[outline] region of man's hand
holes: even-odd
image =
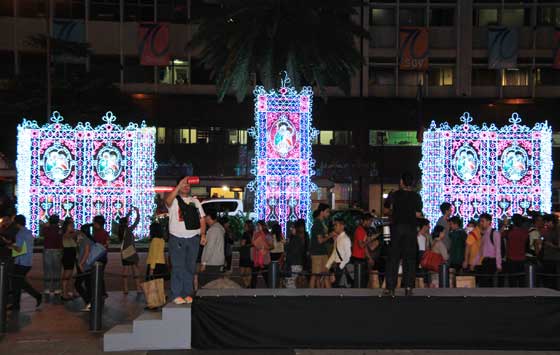
[[[200,245],[205,246],[207,244],[207,240],[206,235],[201,235]]]
[[[467,269],[468,267],[468,262],[466,261],[464,261],[462,265],[462,266],[463,269]]]
[[[205,264],[201,264],[200,267],[200,272],[204,272],[206,268],[206,265]]]

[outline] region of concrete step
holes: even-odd
[[[107,332],[104,336],[104,351],[158,350],[191,349],[191,309],[190,305],[181,305],[169,304],[164,306],[161,312],[145,312],[134,320],[132,324],[118,325]]]

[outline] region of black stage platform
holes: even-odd
[[[328,290],[298,289],[228,289],[216,290],[206,289],[198,291],[192,306],[192,346],[199,349],[222,348],[348,348],[483,349],[550,350],[560,349],[560,292],[547,289],[535,289],[481,288],[475,289],[417,289],[414,296],[404,298],[404,291],[398,289],[396,298],[382,297],[380,289],[332,289]]]

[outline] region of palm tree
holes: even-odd
[[[349,94],[351,79],[361,67],[364,59],[355,45],[357,38],[367,38],[370,34],[350,18],[357,13],[355,6],[362,6],[361,1],[351,0],[219,0],[220,6],[215,12],[200,19],[200,25],[190,44],[192,48],[200,51],[202,65],[210,69],[217,86],[218,100],[221,101],[228,92],[233,91],[238,101],[242,101],[250,90],[252,73],[257,73],[259,82],[267,89],[277,86],[280,79],[280,73],[286,70],[296,88],[306,85],[316,86],[320,91],[322,96],[326,98],[325,89],[326,85],[339,87],[344,93]]]

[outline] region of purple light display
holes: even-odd
[[[465,222],[485,212],[491,214],[495,220],[518,213],[525,214],[530,210],[545,212],[551,212],[551,173],[552,169],[551,150],[551,128],[546,122],[537,124],[532,128],[520,124],[521,118],[515,112],[509,120],[511,124],[498,128],[493,124],[478,126],[471,124],[472,118],[468,112],[461,117],[462,124],[451,127],[445,122],[438,127],[433,121],[430,128],[425,132],[420,165],[422,172],[422,189],[421,193],[424,204],[424,213],[434,226],[440,214],[439,205],[445,201],[451,203],[454,209],[453,213],[462,217]]]
[[[18,212],[26,216],[31,230],[38,236],[40,223],[45,222],[50,215],[57,214],[62,218],[72,217],[78,226],[91,222],[94,215],[104,215],[107,221],[106,228],[111,229],[111,223],[126,215],[132,205],[139,208],[141,218],[135,233],[140,238],[148,236],[150,219],[154,206],[154,173],[156,166],[154,159],[155,149],[155,128],[131,123],[124,128],[114,122],[117,118],[109,111],[103,118],[104,124],[94,128],[89,122],[79,123],[74,127],[63,123],[63,118],[58,112],[54,112],[48,124],[40,126],[34,121],[25,120],[18,126],[17,190],[18,202],[17,206]]]
[[[254,168],[250,171],[257,177],[248,185],[255,193],[255,210],[259,220],[278,221],[285,234],[286,222],[301,219],[306,220],[308,230],[311,225],[310,213],[311,205],[311,192],[317,187],[310,181],[314,173],[313,167],[315,163],[312,157],[311,146],[313,138],[319,133],[312,126],[312,97],[313,93],[311,87],[303,87],[300,92],[289,86],[290,82],[286,75],[279,90],[267,92],[262,86],[257,86],[254,91],[255,99],[255,126],[248,131],[255,140],[255,158],[253,162]]]

